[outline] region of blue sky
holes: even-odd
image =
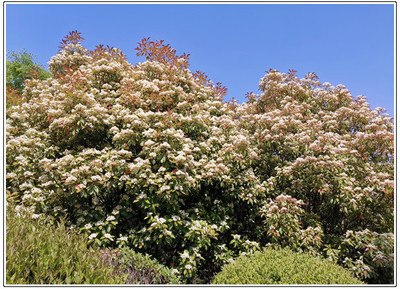
[[[37,56],[37,61],[46,65],[48,60],[57,53],[59,44],[63,37],[73,30],[79,30],[85,39],[83,45],[90,50],[100,43],[120,48],[127,56],[130,63],[136,63],[144,59],[137,57],[134,48],[143,37],[149,37],[153,40],[164,40],[180,53],[190,53],[190,69],[203,71],[215,82],[220,82],[228,88],[227,101],[233,97],[240,102],[246,101],[245,93],[251,91],[258,93],[259,80],[270,67],[286,73],[289,69],[296,69],[302,78],[307,72],[315,72],[319,77],[321,82],[329,82],[335,85],[344,83],[353,95],[365,95],[372,108],[379,106],[386,108],[390,115],[394,117],[394,4],[209,4],[6,4],[6,50],[16,51],[24,49]]]

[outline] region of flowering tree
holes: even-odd
[[[274,198],[284,193],[304,203],[304,211],[300,214],[304,229],[308,226],[322,228],[324,236],[325,251],[334,252],[327,249],[333,247],[341,251],[335,258],[342,262],[363,277],[373,277],[374,267],[382,263],[393,264],[393,226],[394,222],[393,209],[394,202],[393,133],[393,119],[383,113],[383,109],[371,110],[364,97],[360,96],[354,99],[343,84],[335,87],[328,83],[321,84],[315,74],[309,74],[303,79],[298,78],[295,71],[291,71],[287,74],[271,70],[260,81],[261,95],[248,94],[249,102],[237,107],[238,125],[249,132],[248,138],[257,151],[258,159],[252,166],[257,176],[268,181],[267,194]],[[342,250],[351,231],[375,231],[378,237],[389,241],[384,245],[372,248],[366,252],[373,253],[374,257],[364,265],[365,255],[347,256]],[[281,223],[281,230],[290,230],[291,234],[296,234],[296,230],[290,227],[291,222]],[[276,228],[273,226],[267,229],[276,238]],[[267,216],[267,224],[272,212],[274,218],[278,218],[277,212],[273,211]],[[301,240],[301,232],[299,228],[296,238]],[[287,233],[281,236],[286,238],[291,235]],[[386,255],[378,261],[378,255]],[[360,266],[354,266],[357,261]],[[299,217],[292,217],[293,221]]]
[[[251,230],[251,206],[245,199],[246,195],[260,190],[259,183],[245,163],[246,156],[254,154],[245,137],[237,133],[230,105],[221,101],[226,89],[219,84],[213,85],[202,72],[192,73],[188,68],[188,55],[178,56],[174,50],[160,41],[154,42],[144,39],[138,46],[138,55],[145,55],[148,60],[134,66],[128,63],[122,52],[114,48],[99,46],[92,52],[81,46],[82,37],[75,31],[63,41],[59,53],[48,62],[54,77],[44,81],[30,80],[23,93],[26,103],[10,108],[7,123],[7,191],[17,193],[21,204],[39,213],[66,214],[72,224],[90,233],[90,241],[107,246],[127,245],[151,254],[162,262],[177,269],[184,279],[190,280],[198,268],[205,267],[203,275],[240,253],[257,247],[258,243],[248,240]],[[225,246],[231,240],[236,240],[230,246],[234,251]]]
[[[366,277],[370,277],[377,267],[386,268],[392,258],[393,204],[393,124],[391,118],[369,109],[363,98],[354,100],[343,86],[321,85],[313,74],[299,80],[293,71],[286,75],[271,70],[260,82],[261,96],[250,94],[248,103],[242,104],[221,102],[226,90],[220,83],[214,85],[204,73],[189,71],[189,55],[177,55],[175,50],[161,41],[142,40],[137,47],[137,55],[146,57],[146,61],[135,65],[128,63],[124,54],[118,49],[100,45],[93,51],[83,48],[81,34],[73,31],[63,40],[58,53],[48,62],[53,76],[47,80],[34,79],[27,81],[23,93],[24,102],[7,110],[7,193],[18,201],[17,209],[31,210],[36,216],[41,213],[66,216],[71,225],[89,233],[89,242],[109,247],[128,246],[151,255],[174,270],[184,282],[207,282],[220,266],[241,254],[248,254],[271,242],[319,255],[324,255]],[[367,253],[361,252],[359,248],[368,248]]]

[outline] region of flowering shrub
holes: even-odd
[[[218,84],[214,85],[200,72],[192,73],[188,68],[188,56],[177,56],[173,49],[158,42],[154,43],[145,38],[140,44],[138,54],[147,56],[148,61],[132,66],[118,49],[100,46],[93,51],[86,50],[80,43],[82,39],[79,33],[73,32],[63,42],[58,54],[50,60],[49,65],[54,77],[43,81],[35,80],[28,81],[23,93],[26,103],[10,108],[7,124],[7,191],[17,192],[20,203],[41,213],[67,216],[71,226],[76,226],[89,235],[89,242],[107,246],[129,246],[138,251],[147,252],[165,264],[178,270],[184,280],[191,280],[201,266],[207,271],[212,263],[216,268],[229,259],[258,245],[252,238],[252,224],[258,217],[253,217],[246,196],[262,191],[260,184],[246,164],[246,157],[255,154],[244,135],[237,133],[230,105],[221,102],[225,89]],[[251,244],[228,244],[238,234]]]
[[[252,253],[271,241],[317,255],[332,250],[338,250],[347,231],[369,230],[380,234],[393,231],[393,124],[391,118],[369,109],[363,98],[354,99],[342,85],[335,88],[319,83],[313,74],[300,81],[293,72],[286,75],[271,70],[260,82],[261,96],[249,94],[249,102],[242,104],[221,102],[226,89],[218,83],[214,85],[204,73],[189,71],[189,55],[177,55],[175,50],[159,41],[142,40],[137,49],[138,55],[146,57],[146,62],[131,65],[120,50],[99,45],[93,52],[84,48],[79,32],[73,32],[63,40],[59,53],[48,62],[53,77],[45,80],[33,79],[27,81],[22,95],[24,102],[7,110],[7,191],[15,196],[19,204],[38,214],[44,213],[69,218],[69,225],[89,234],[88,242],[109,247],[129,247],[149,254],[172,269],[185,282],[207,282],[223,264],[231,262],[238,256]],[[363,258],[369,265],[375,258]],[[352,254],[350,249],[340,255]]]
[[[344,266],[350,268],[358,278],[368,278],[372,280],[372,283],[387,283],[391,280],[394,280],[394,237],[392,233],[385,233],[381,234],[365,229],[366,230],[355,232],[351,231],[347,231],[345,236],[341,238],[341,243],[337,251],[331,251],[330,255],[334,258],[336,257]]]
[[[301,230],[309,227],[306,239],[321,249],[335,248],[344,251],[342,241],[348,231],[360,231],[369,230],[380,236],[393,232],[394,217],[393,212],[394,197],[393,138],[393,120],[379,108],[371,110],[364,97],[360,96],[354,99],[344,85],[333,86],[328,83],[321,84],[315,74],[309,74],[303,79],[298,78],[295,71],[291,71],[287,74],[271,70],[260,81],[261,95],[248,94],[249,102],[237,107],[237,125],[249,132],[247,137],[256,150],[258,158],[252,166],[257,178],[267,180],[266,194],[276,200],[263,207],[260,213],[264,216],[272,240],[285,243],[294,247],[300,247],[305,232]],[[373,272],[377,259],[367,257],[369,250],[359,253],[358,260],[363,260]],[[392,260],[390,250],[383,250],[386,260]],[[284,205],[279,199],[284,199],[284,195],[289,196]],[[362,273],[363,277],[368,278],[369,274]],[[316,234],[315,228],[323,231]],[[302,200],[302,207],[296,202]],[[355,252],[348,250],[350,255]]]
[[[268,229],[267,234],[271,237],[271,242],[291,247],[293,249],[303,249],[315,254],[317,253],[317,249],[321,246],[322,241],[321,237],[322,233],[322,229],[318,226],[314,228],[310,226],[306,229],[302,229],[303,226],[299,217],[305,213],[301,206],[305,204],[301,201],[286,195],[279,195],[278,197],[266,204],[261,210],[261,215],[266,217],[265,224]]]

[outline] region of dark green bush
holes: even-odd
[[[136,252],[126,247],[117,250],[109,251],[105,254],[104,254],[102,258],[106,263],[111,264],[117,268],[117,270],[123,274],[129,274],[126,283],[131,284],[176,284],[180,282],[171,269],[158,263],[155,259],[152,259],[148,254],[144,255]]]
[[[288,249],[276,249],[268,248],[248,256],[242,256],[230,264],[224,266],[221,272],[216,275],[213,282],[215,284],[362,284],[362,282],[352,276],[351,272],[327,260],[320,259],[310,255],[291,251]]]
[[[79,235],[65,226],[64,222],[60,221],[57,225],[53,226],[48,223],[43,216],[37,216],[33,215],[34,219],[30,214],[22,212],[17,213],[14,207],[8,206],[6,214],[6,284],[80,284],[84,283],[95,284],[118,284],[125,283],[127,276],[123,274],[115,274],[114,268],[104,262],[100,262],[100,254],[92,249],[87,249],[87,236]]]

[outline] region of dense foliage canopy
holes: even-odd
[[[382,113],[382,109],[371,110],[363,97],[353,98],[343,85],[321,84],[313,73],[300,80],[292,70],[287,74],[271,70],[260,81],[261,95],[248,94],[248,103],[222,102],[226,89],[218,83],[214,85],[203,73],[189,71],[189,55],[177,56],[175,50],[159,41],[142,40],[137,49],[139,55],[146,57],[146,62],[131,65],[120,50],[99,45],[93,52],[84,48],[80,34],[72,31],[63,41],[58,54],[49,61],[52,77],[46,80],[34,79],[27,81],[23,93],[24,103],[7,109],[7,193],[16,195],[20,206],[37,214],[61,215],[68,218],[70,225],[88,233],[90,242],[109,247],[128,246],[140,252],[148,253],[170,268],[185,282],[208,282],[224,263],[233,262],[236,256],[250,254],[269,243],[274,243],[327,258],[354,271],[356,276],[375,282],[393,282],[393,230],[394,216],[393,119]]]

